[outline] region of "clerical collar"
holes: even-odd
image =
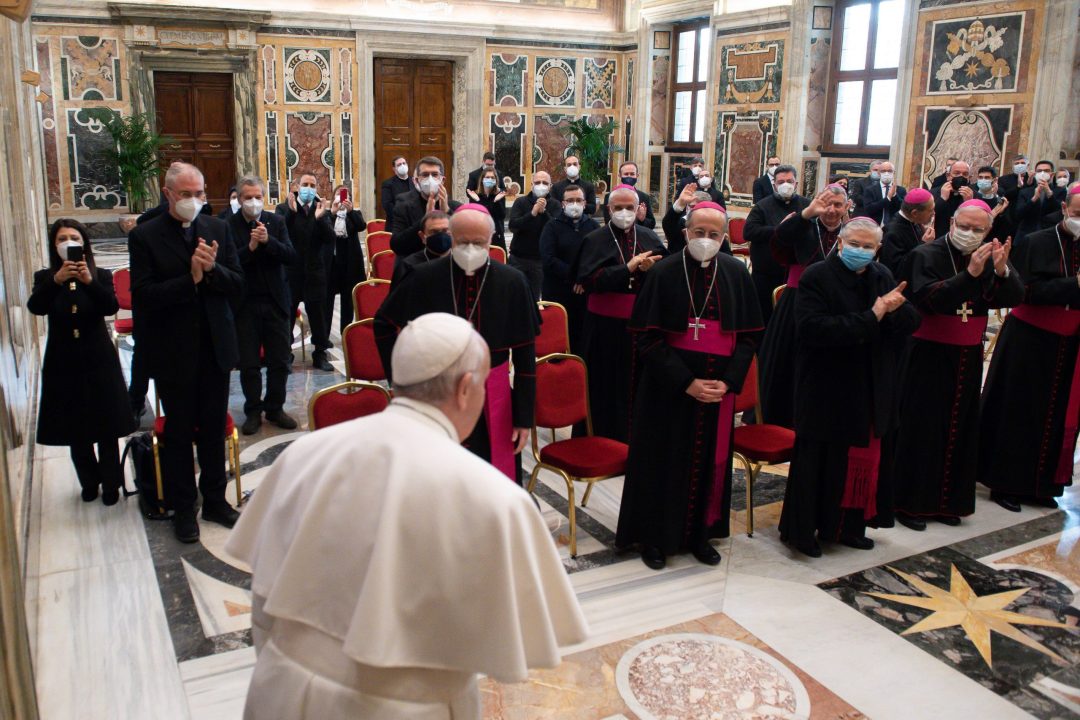
[[[910,223],[915,224],[913,220],[909,217],[907,216],[905,212],[901,209],[898,213],[902,218]]]
[[[405,397],[397,396],[391,402],[391,406],[402,408],[423,417],[429,423],[437,426],[446,432],[450,439],[455,443],[460,443],[460,439],[453,425],[444,413],[433,405]]]

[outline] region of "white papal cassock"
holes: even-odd
[[[226,550],[253,569],[253,631],[257,660],[243,715],[249,720],[362,718],[366,720],[443,720],[481,717],[477,673],[507,682],[525,680],[529,667],[553,667],[560,662],[558,647],[584,641],[587,626],[546,526],[527,493],[460,445],[452,423],[433,406],[397,398],[386,411],[319,431],[295,441],[273,465],[230,536]]]

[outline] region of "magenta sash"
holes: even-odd
[[[509,363],[505,362],[491,369],[486,381],[485,416],[489,437],[490,464],[516,482],[516,466],[514,457],[511,391],[509,377]]]
[[[1066,486],[1072,479],[1073,463],[1078,431],[1080,431],[1080,358],[1074,366],[1066,412],[1062,446],[1056,467],[1054,482]],[[1009,315],[1040,329],[1061,336],[1074,336],[1080,333],[1080,311],[1066,309],[1059,306],[1037,306],[1022,304],[1014,309]]]
[[[788,268],[788,272],[786,284],[788,288],[798,288],[800,279],[806,268],[806,265],[790,265]]]
[[[871,434],[871,438],[867,447],[850,446],[848,450],[848,465],[846,474],[844,491],[840,506],[845,509],[862,510],[864,519],[868,520],[876,516],[876,497],[879,477],[881,440]]]
[[[702,320],[698,322],[705,326],[699,329],[697,341],[694,337],[694,333],[692,328],[682,333],[665,333],[667,343],[671,346],[679,349],[721,356],[730,356],[734,350],[736,339],[736,333],[723,331],[718,320]],[[688,324],[694,322],[694,318],[688,318]]]
[[[588,294],[587,307],[589,311],[595,314],[620,319],[629,319],[637,296],[631,293],[602,292]]]
[[[959,346],[970,346],[982,344],[988,321],[986,316],[979,317],[971,316],[968,323],[964,323],[959,315],[954,317],[942,315],[921,313],[922,321],[920,326],[913,336],[920,339],[945,344]]]

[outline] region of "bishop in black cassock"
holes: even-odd
[[[743,263],[720,252],[727,220],[718,203],[702,202],[692,211],[686,231],[689,247],[659,262],[648,274],[630,320],[640,356],[640,381],[635,394],[629,458],[616,539],[617,546],[641,545],[643,562],[656,570],[664,566],[666,556],[689,549],[705,564],[718,564],[720,557],[707,540],[729,535],[734,400],[750,366],[762,324],[752,281]]]
[[[820,541],[836,541],[860,549],[873,548],[873,541],[865,537],[866,524],[878,516],[883,497],[888,498],[879,481],[888,453],[882,442],[895,428],[896,363],[901,346],[919,323],[918,313],[905,299],[887,268],[871,259],[880,246],[881,230],[873,220],[859,217],[845,225],[839,250],[806,270],[802,277],[795,310],[797,323],[795,428],[796,442],[779,527],[781,539],[811,557],[821,555]]]
[[[979,422],[979,399],[983,366],[983,342],[989,309],[1013,306],[1023,299],[1023,284],[1008,262],[1011,240],[982,243],[991,226],[991,210],[980,200],[969,200],[957,211],[949,234],[910,252],[900,274],[908,283],[907,294],[924,318],[907,351],[900,403],[900,424],[894,464],[897,520],[911,529],[922,530],[928,517],[954,526],[974,511]]]
[[[629,435],[634,356],[631,335],[627,325],[636,295],[648,271],[666,252],[657,235],[634,221],[637,205],[637,192],[629,186],[619,186],[611,194],[609,201],[613,221],[586,236],[572,274],[585,289],[587,307],[584,356],[589,372],[589,390],[594,434],[625,442]]]
[[[419,265],[397,282],[377,312],[374,320],[376,340],[383,365],[390,376],[392,350],[398,333],[412,319],[431,312],[450,313],[469,320],[489,345],[492,370],[488,377],[485,410],[472,433],[462,444],[520,484],[520,452],[533,425],[535,393],[535,337],[539,330],[540,319],[536,303],[521,272],[507,265],[491,261],[487,254],[493,232],[490,217],[480,205],[462,205],[451,219],[451,231],[454,237],[451,255]],[[508,368],[512,357],[514,368],[514,381],[511,389]],[[481,249],[461,251],[467,245]]]
[[[1025,286],[1024,301],[1006,319],[993,356],[984,389],[979,442],[979,480],[992,489],[992,497],[1007,509],[1018,511],[1020,501],[1051,507],[1072,482],[1074,455],[1080,421],[1080,365],[1077,361],[1080,347],[1080,188],[1074,188],[1063,205],[1064,221],[1052,228],[1029,234],[1017,251],[1016,266]]]
[[[905,256],[915,248],[934,238],[933,228],[930,222],[934,213],[934,199],[930,192],[921,188],[915,188],[906,195],[899,212],[885,225],[879,260],[896,276]]]

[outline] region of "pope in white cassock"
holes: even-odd
[[[366,720],[461,720],[481,717],[478,673],[506,682],[525,680],[530,667],[554,667],[560,662],[559,647],[583,641],[587,633],[585,621],[546,526],[526,492],[458,443],[468,436],[483,409],[489,354],[484,340],[461,318],[442,313],[420,316],[402,331],[391,355],[396,397],[385,412],[326,428],[295,441],[275,462],[230,536],[226,550],[252,568],[253,634],[257,660],[243,715],[249,720],[362,718]]]

